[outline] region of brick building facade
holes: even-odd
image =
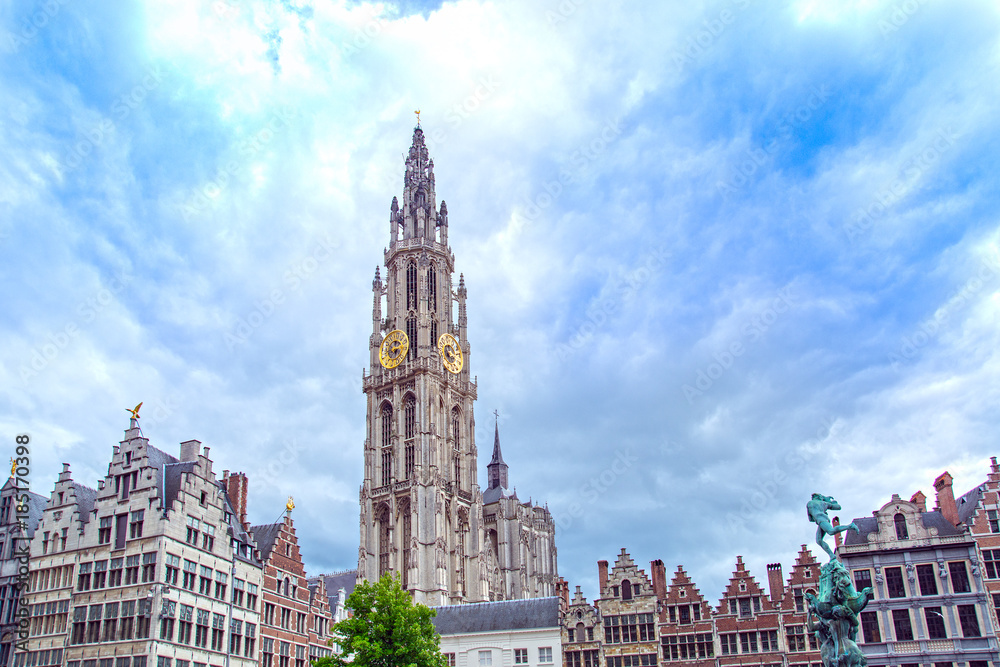
[[[855,519],[861,533],[849,532],[836,553],[853,575],[857,589],[872,585],[876,596],[862,614],[858,643],[872,667],[992,667],[999,665],[997,616],[1000,611],[1000,467],[994,458],[986,481],[957,499],[953,493],[951,476],[946,472],[934,481],[938,507],[927,512],[925,495],[919,491],[907,502],[896,495],[870,517]],[[610,572],[607,561],[598,561],[599,597],[590,605],[578,587],[571,600],[567,583],[560,581],[556,589],[561,599],[564,661],[568,667],[626,667],[675,664],[690,667],[731,667],[750,665],[769,667],[821,667],[820,649],[810,630],[805,594],[817,590],[821,565],[804,544],[786,581],[780,563],[768,564],[766,591],[737,556],[734,573],[714,608],[679,566],[668,585],[662,560],[651,561],[648,577],[623,548]]]

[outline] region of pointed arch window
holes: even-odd
[[[402,559],[401,563],[402,579],[402,587],[407,590],[409,581],[410,552],[411,534],[411,516],[409,504],[407,502],[402,509]]]
[[[898,513],[894,517],[894,523],[897,540],[904,540],[908,539],[908,531],[904,514]]]
[[[379,577],[389,572],[390,538],[390,515],[387,507],[380,512],[379,525]]]
[[[451,429],[453,440],[453,446],[455,450],[460,449],[460,412],[457,406],[453,408],[451,415]]]
[[[414,310],[417,306],[417,270],[414,261],[407,264],[406,275],[406,301],[408,310]]]
[[[431,312],[435,312],[437,309],[437,292],[436,267],[432,264],[427,273],[428,297],[428,307]]]
[[[416,402],[415,398],[412,394],[408,394],[404,400],[404,424],[405,438],[409,439],[415,437],[416,433],[416,426],[415,422],[416,414]]]
[[[438,335],[438,328],[436,319],[431,321],[430,330],[430,343],[432,351],[437,347]]]
[[[417,339],[417,331],[416,318],[411,316],[406,319],[406,332],[409,342],[408,359],[413,359],[416,357]]]
[[[392,415],[393,411],[391,405],[388,403],[384,403],[381,410],[381,444],[384,448],[390,446],[391,441],[392,421]]]

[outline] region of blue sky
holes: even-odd
[[[813,537],[802,508],[813,490],[839,497],[845,518],[867,515],[896,493],[908,497],[947,468],[962,492],[984,479],[1000,428],[997,314],[1000,307],[999,153],[1000,14],[994,2],[839,2],[601,3],[590,0],[422,3],[163,1],[106,3],[53,0],[0,7],[0,267],[7,307],[0,314],[1,432],[31,434],[33,488],[48,494],[64,460],[78,481],[95,486],[127,424],[126,408],[144,400],[142,427],[154,445],[171,452],[192,437],[210,447],[217,470],[244,470],[250,477],[252,522],[275,521],[289,493],[310,572],[356,566],[365,409],[360,380],[368,358],[372,278],[388,240],[389,203],[401,191],[404,160],[418,108],[436,168],[438,196],[448,202],[451,246],[469,289],[470,364],[479,383],[477,446],[488,454],[496,408],[511,481],[521,497],[547,502],[558,522],[559,572],[593,598],[597,563],[626,546],[636,560],[683,564],[708,598],[719,595],[739,553],[761,579],[768,561],[791,565],[799,546]]]

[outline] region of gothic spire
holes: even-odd
[[[495,425],[495,438],[492,459],[488,465],[488,469],[489,489],[500,487],[506,489],[508,486],[508,466],[503,460],[501,451],[497,421]]]

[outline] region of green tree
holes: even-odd
[[[409,593],[402,588],[400,579],[386,574],[376,583],[360,582],[345,602],[352,615],[332,627],[333,642],[341,648],[341,654],[321,659],[311,663],[317,667],[447,667],[446,661],[439,649],[440,637],[431,623],[436,611],[422,604],[414,604]]]

